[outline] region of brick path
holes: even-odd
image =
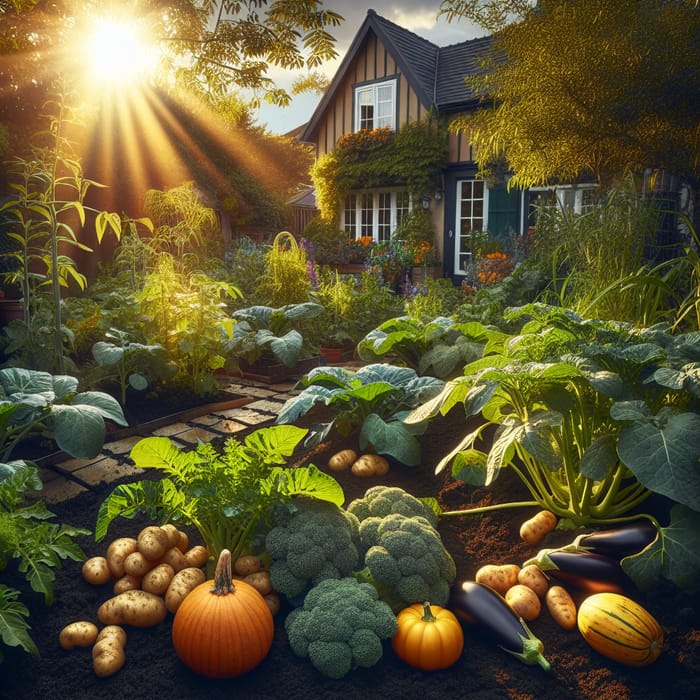
[[[244,430],[261,427],[272,422],[285,401],[296,393],[293,382],[272,385],[244,378],[228,378],[220,384],[222,389],[238,395],[238,399],[231,402],[230,407],[220,404],[189,412],[172,416],[172,421],[160,420],[133,429],[117,432],[116,436],[108,437],[100,454],[91,459],[73,459],[64,454],[50,455],[38,461],[44,486],[40,496],[46,503],[54,503],[70,499],[87,489],[131,475],[136,475],[144,471],[135,467],[129,456],[132,446],[142,438],[152,435],[168,437],[180,447],[194,447],[198,440],[204,441],[233,435]]]

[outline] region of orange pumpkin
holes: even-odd
[[[429,671],[447,668],[455,663],[461,655],[464,644],[462,627],[453,613],[446,609],[426,602],[414,604],[400,611],[397,617],[398,630],[392,639],[392,645],[397,656],[407,663],[423,671]]]
[[[274,635],[274,626],[272,614],[262,595],[250,585],[238,579],[233,585],[231,573],[231,556],[229,550],[222,550],[217,564],[214,580],[200,584],[184,598],[175,615],[172,628],[172,638],[177,655],[190,669],[201,675],[211,678],[230,678],[244,674],[259,664],[267,655],[271,647]]]

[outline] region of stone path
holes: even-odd
[[[86,490],[97,486],[101,483],[109,483],[129,475],[136,475],[144,471],[135,467],[128,455],[134,444],[144,437],[153,435],[168,437],[181,447],[194,447],[199,440],[203,441],[230,436],[242,431],[260,427],[271,423],[286,400],[296,394],[293,382],[272,385],[245,378],[228,378],[221,383],[221,388],[243,398],[231,402],[230,407],[220,404],[207,408],[173,416],[171,420],[161,420],[130,430],[117,432],[116,439],[108,439],[99,455],[91,459],[72,459],[60,454],[55,457],[51,455],[38,461],[44,487],[40,495],[46,503],[55,503],[70,499]],[[126,432],[127,436],[119,436]]]

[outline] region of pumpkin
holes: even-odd
[[[444,608],[426,602],[414,604],[400,611],[397,617],[398,629],[392,639],[392,646],[398,657],[415,668],[425,671],[445,669],[454,664],[461,655],[464,644],[462,627],[453,613]]]
[[[661,627],[654,617],[635,601],[621,594],[606,592],[592,595],[584,599],[579,608],[577,618],[578,629],[588,644],[599,653],[622,664],[635,667],[645,666],[653,662],[660,654],[663,648],[664,636]]]
[[[184,599],[177,610],[172,624],[172,639],[178,657],[194,672],[210,678],[229,678],[241,675],[254,668],[267,656],[272,644],[274,633],[273,618],[269,607],[260,593],[252,586],[241,580],[232,581],[230,551],[223,549],[219,558],[213,580],[198,585]]]

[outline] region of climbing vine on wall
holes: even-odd
[[[322,217],[335,221],[341,201],[351,190],[395,186],[406,187],[415,197],[434,190],[448,155],[447,128],[439,119],[430,118],[405,124],[397,133],[385,128],[370,130],[362,130],[344,135],[338,141],[335,149],[320,157],[312,167],[311,174],[316,191],[316,198]]]

